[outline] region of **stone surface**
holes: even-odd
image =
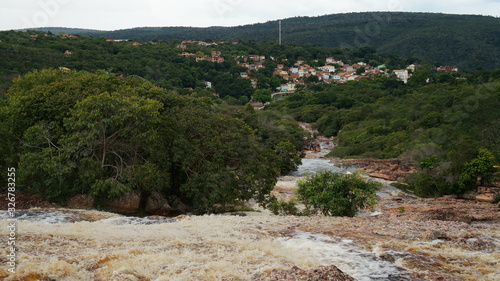
[[[168,200],[159,192],[158,191],[154,191],[153,190],[147,199],[146,204],[145,211],[150,214],[162,216],[167,216],[171,214],[173,210],[173,209],[169,204]]]
[[[481,194],[477,196],[476,195],[476,200],[482,202],[491,203],[495,203],[495,194],[491,193],[487,193],[485,194]]]
[[[390,175],[378,173],[372,173],[368,175],[371,177],[372,177],[384,179],[392,181],[396,181],[398,179],[395,177]]]
[[[308,270],[304,270],[299,268],[295,266],[288,270],[273,270],[269,276],[263,280],[267,281],[297,281],[301,280],[314,281],[320,280],[329,281],[355,281],[356,279],[346,274],[336,267],[336,266],[333,265],[329,266],[321,266],[317,268]]]
[[[68,200],[67,205],[69,208],[80,209],[92,209],[94,205],[95,201],[95,197],[91,195],[87,194],[79,194],[74,196]]]
[[[139,211],[140,204],[141,198],[140,192],[136,191],[133,191],[126,194],[116,198],[110,199],[106,207],[110,211],[119,213],[128,214],[135,213]]]
[[[376,177],[390,180],[395,181],[393,180],[400,181],[410,174],[414,172],[415,170],[414,164],[410,160],[392,159],[347,159],[331,158],[330,162],[338,166],[354,166],[359,168],[370,174],[376,174],[375,178]]]

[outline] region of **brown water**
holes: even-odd
[[[41,280],[45,278],[60,280],[235,280],[258,280],[274,269],[287,269],[294,265],[307,269],[319,265],[341,261],[348,273],[369,279],[370,274],[383,275],[389,272],[397,272],[395,266],[383,261],[374,259],[375,255],[365,252],[353,252],[357,247],[350,242],[341,242],[342,246],[333,241],[325,242],[326,237],[301,232],[297,235],[285,238],[279,238],[268,235],[270,229],[280,229],[284,227],[282,218],[262,213],[256,213],[251,216],[192,216],[175,222],[154,224],[145,224],[134,218],[119,217],[105,213],[78,211],[84,217],[111,217],[96,221],[63,222],[64,216],[70,221],[75,221],[75,215],[64,211],[38,217],[34,215],[23,218],[37,221],[21,220],[17,222],[18,230],[18,266],[14,275],[4,268],[0,269],[0,277],[4,280]],[[6,235],[7,220],[1,220],[0,227],[2,236]],[[6,256],[6,249],[1,249],[0,256]],[[378,268],[377,272],[369,273],[374,268]]]

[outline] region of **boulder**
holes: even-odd
[[[168,201],[173,210],[173,212],[183,214],[187,213],[189,211],[189,207],[180,200],[181,199],[174,195],[170,195],[172,196],[169,196]]]
[[[384,179],[391,181],[396,181],[397,179],[396,177],[389,175],[378,173],[372,173],[368,175],[371,177],[372,177]]]
[[[79,194],[74,196],[68,200],[67,205],[69,208],[80,209],[92,209],[94,205],[95,201],[95,197],[91,195],[87,194]]]
[[[167,216],[171,214],[173,210],[173,209],[169,204],[168,200],[159,192],[157,191],[153,191],[149,196],[147,199],[146,204],[145,210],[147,213],[162,216]]]
[[[139,191],[133,191],[115,198],[113,198],[108,202],[106,207],[109,211],[126,214],[130,214],[138,212],[139,210],[141,199],[141,195]]]
[[[321,147],[319,143],[314,143],[312,146],[312,150],[314,150],[316,152],[321,152]]]
[[[316,280],[333,281],[355,281],[356,279],[343,272],[339,269],[333,265],[328,266],[321,266],[317,268],[306,270],[301,269],[295,266],[288,270],[273,270],[270,275],[263,279],[267,281],[282,280],[291,281],[308,280],[312,281]]]
[[[476,200],[482,202],[491,203],[495,203],[495,197],[494,193],[487,193],[485,194],[481,194],[477,196],[476,195]]]

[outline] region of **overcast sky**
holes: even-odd
[[[490,15],[500,17],[500,0],[359,0],[355,1],[349,0],[0,0],[0,30],[5,30],[38,27],[63,27],[86,28],[104,30],[114,30],[134,27],[155,26],[194,26],[198,27],[215,26],[232,26],[263,22],[297,16],[316,16],[337,13],[374,11],[443,12],[441,13]]]

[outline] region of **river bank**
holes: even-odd
[[[18,255],[18,266],[15,274],[9,273],[4,266],[0,270],[1,280],[258,280],[264,280],[277,270],[289,270],[295,266],[305,270],[316,269],[320,266],[334,265],[358,280],[500,280],[500,218],[497,205],[447,197],[436,199],[423,199],[394,194],[382,196],[377,205],[354,218],[314,216],[309,217],[275,216],[266,211],[202,216],[188,216],[169,219],[159,217],[149,218],[132,218],[110,213],[85,210],[51,209],[34,209],[22,214],[17,223]],[[5,237],[8,222],[2,218],[0,222],[0,235]],[[7,253],[4,246],[0,251],[2,263]]]
[[[498,205],[457,198],[453,196],[431,199],[420,198],[391,186],[387,180],[376,179],[384,183],[377,204],[369,209],[361,210],[356,217],[294,216],[277,216],[253,204],[256,211],[200,216],[181,216],[174,218],[156,216],[140,218],[92,210],[64,209],[40,203],[36,197],[27,197],[26,210],[17,210],[16,235],[17,265],[15,273],[9,272],[6,267],[0,267],[1,280],[116,281],[150,281],[200,280],[209,281],[232,280],[342,280],[401,280],[500,280],[500,210]],[[280,178],[272,193],[280,199],[293,198],[297,182],[304,174],[322,169],[331,169],[341,172],[353,172],[357,167],[335,165],[323,157],[328,149],[323,143],[321,151],[308,151],[299,171]],[[0,212],[0,236],[7,237],[9,221],[6,212]],[[0,247],[0,263],[7,263],[7,247]]]

